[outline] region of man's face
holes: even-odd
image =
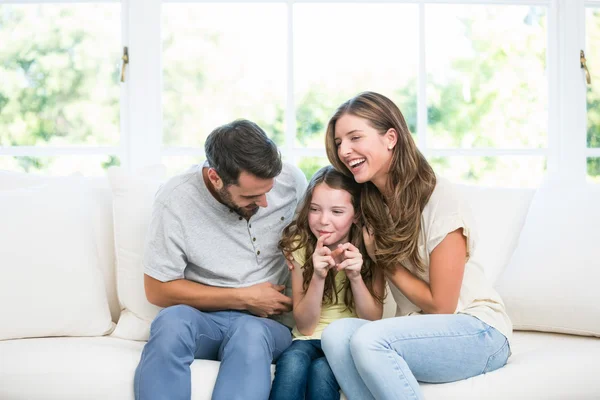
[[[274,179],[262,179],[246,172],[242,171],[239,177],[237,184],[233,184],[226,187],[224,186],[216,190],[222,202],[229,207],[245,218],[249,218],[257,212],[260,207],[265,207],[268,205],[266,195],[273,187],[274,183]]]

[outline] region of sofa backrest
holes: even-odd
[[[534,189],[516,189],[458,185],[459,190],[470,207],[476,234],[476,247],[473,257],[483,268],[488,278],[493,283],[505,268],[514,250],[527,213]],[[101,271],[103,276],[112,319],[117,322],[121,309],[117,294],[116,281],[115,250],[113,222],[112,194],[107,177],[84,178],[80,176],[58,177],[46,177],[37,175],[0,171],[0,190],[8,190],[32,186],[57,183],[68,184],[69,180],[84,180],[93,195],[95,207],[92,212],[93,228],[97,244]],[[396,306],[389,295],[386,301],[384,316],[392,316]]]
[[[99,265],[104,278],[105,287],[110,310],[113,321],[117,322],[119,318],[121,310],[117,293],[116,280],[116,262],[113,223],[112,194],[106,177],[99,177],[97,178],[85,178],[88,182],[96,201],[97,207],[92,216],[99,259]]]
[[[509,188],[502,188],[462,185],[457,185],[458,189],[469,206],[475,234],[475,250],[473,254],[473,261],[477,262],[483,269],[487,278],[494,284],[506,267],[516,247],[520,233],[523,227],[535,189]]]

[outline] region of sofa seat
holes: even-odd
[[[133,377],[144,343],[107,337],[86,338],[46,338],[0,341],[0,399],[23,400],[107,400],[133,400]],[[426,399],[579,399],[600,399],[600,339],[567,335],[531,332],[515,332],[511,357],[507,366],[495,372],[466,380],[443,385],[423,384]],[[210,398],[218,370],[218,361],[196,360],[192,365],[192,400],[205,400]]]

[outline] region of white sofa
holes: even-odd
[[[153,170],[134,176],[118,168],[109,171],[109,178],[87,178],[79,177],[51,178],[0,171],[0,400],[133,399],[133,379],[150,322],[158,309],[144,300],[140,259],[146,226],[154,193],[161,180]],[[600,223],[600,192],[594,188],[550,183],[537,190],[460,187],[470,205],[479,234],[474,256],[503,297],[516,329],[508,364],[498,371],[455,383],[422,386],[427,399],[600,399],[600,317],[598,229]],[[218,368],[218,362],[197,360],[192,363],[192,399],[210,399]],[[389,297],[386,304],[386,316],[393,314],[395,305]]]

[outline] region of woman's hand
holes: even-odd
[[[343,250],[342,256],[344,260],[336,266],[337,271],[344,270],[346,275],[349,280],[353,280],[361,277],[361,271],[363,263],[363,258],[358,248],[349,242],[344,244],[340,244],[336,250]]]
[[[375,257],[376,252],[375,239],[373,234],[371,230],[364,226],[363,229],[363,238],[365,246],[366,249],[369,257],[375,262],[376,262],[376,255]]]
[[[313,266],[314,271],[313,275],[319,277],[317,278],[325,279],[327,275],[330,268],[335,267],[336,263],[332,255],[332,251],[328,247],[324,246],[324,241],[331,235],[323,235],[318,238],[315,250],[312,256]]]

